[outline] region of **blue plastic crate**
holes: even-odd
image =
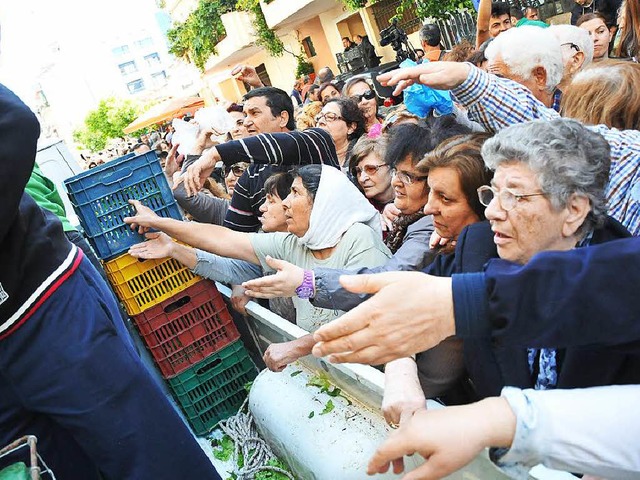
[[[129,247],[144,240],[144,236],[132,231],[129,225],[124,223],[123,218],[134,215],[135,209],[127,202],[131,199],[138,200],[161,216],[182,219],[181,215],[156,154],[152,151],[136,156],[130,154],[65,180],[68,195],[91,244],[100,258],[106,260],[113,258],[127,251]]]

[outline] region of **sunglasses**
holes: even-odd
[[[234,165],[225,168],[225,177],[229,175],[230,172],[232,172],[234,176],[239,177],[244,173],[247,168],[246,166],[238,164],[234,164]]]
[[[367,100],[371,100],[375,98],[376,96],[375,92],[373,90],[369,89],[370,90],[367,90],[361,94],[353,95],[349,97],[357,103],[360,103],[363,99]]]

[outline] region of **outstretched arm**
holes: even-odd
[[[169,218],[160,217],[136,200],[131,200],[130,203],[135,206],[137,213],[135,217],[127,217],[123,220],[130,225],[132,229],[137,229],[143,233],[153,228],[163,231],[171,237],[195,247],[226,257],[235,258],[260,265],[250,240],[250,234],[234,231],[224,227],[210,224],[203,224],[195,222],[185,222]]]

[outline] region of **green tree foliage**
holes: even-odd
[[[216,53],[216,46],[226,35],[220,16],[235,9],[235,0],[200,0],[196,9],[192,12],[184,23],[177,24],[171,29],[167,33],[171,53],[176,56],[194,64],[203,72],[206,62],[210,56]]]
[[[451,13],[454,13],[462,10],[469,9],[473,10],[473,5],[471,0],[402,0],[397,10],[397,17],[401,19],[405,9],[415,9],[416,16],[421,19],[447,19]]]
[[[174,25],[167,33],[171,53],[177,57],[194,64],[203,72],[206,62],[211,56],[216,54],[216,45],[227,35],[220,17],[224,13],[239,10],[250,12],[253,16],[253,24],[256,30],[257,44],[265,48],[271,55],[281,56],[285,47],[275,33],[268,27],[258,0],[200,0],[198,6],[189,16],[185,22]]]
[[[74,140],[93,152],[104,149],[108,141],[124,135],[123,129],[139,116],[140,109],[133,101],[129,100],[122,101],[111,97],[106,99],[101,100],[97,108],[89,112],[85,119],[83,127],[75,131],[73,135]]]

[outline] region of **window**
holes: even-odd
[[[120,69],[122,75],[126,75],[137,72],[138,70],[135,61],[131,61],[119,65],[119,69]]]
[[[121,56],[127,53],[129,53],[129,46],[127,45],[123,45],[112,49],[112,51],[113,55],[117,56]]]
[[[136,48],[140,49],[147,48],[153,46],[153,41],[151,37],[146,37],[146,38],[139,40],[135,41],[134,44]]]
[[[302,45],[305,52],[307,58],[310,58],[316,56],[316,53],[311,37],[307,37],[302,40]]]
[[[255,67],[255,68],[258,75],[264,86],[272,86],[270,79],[265,66],[264,64],[261,64]]]
[[[159,87],[161,87],[167,84],[167,78],[165,70],[160,72],[152,74],[152,78],[153,80],[154,86]]]
[[[127,87],[129,91],[129,93],[136,93],[141,91],[145,89],[144,81],[142,79],[138,79],[127,83]]]
[[[157,53],[153,53],[148,55],[144,56],[144,59],[147,64],[148,67],[152,67],[156,66],[160,64],[160,58],[158,54]]]

